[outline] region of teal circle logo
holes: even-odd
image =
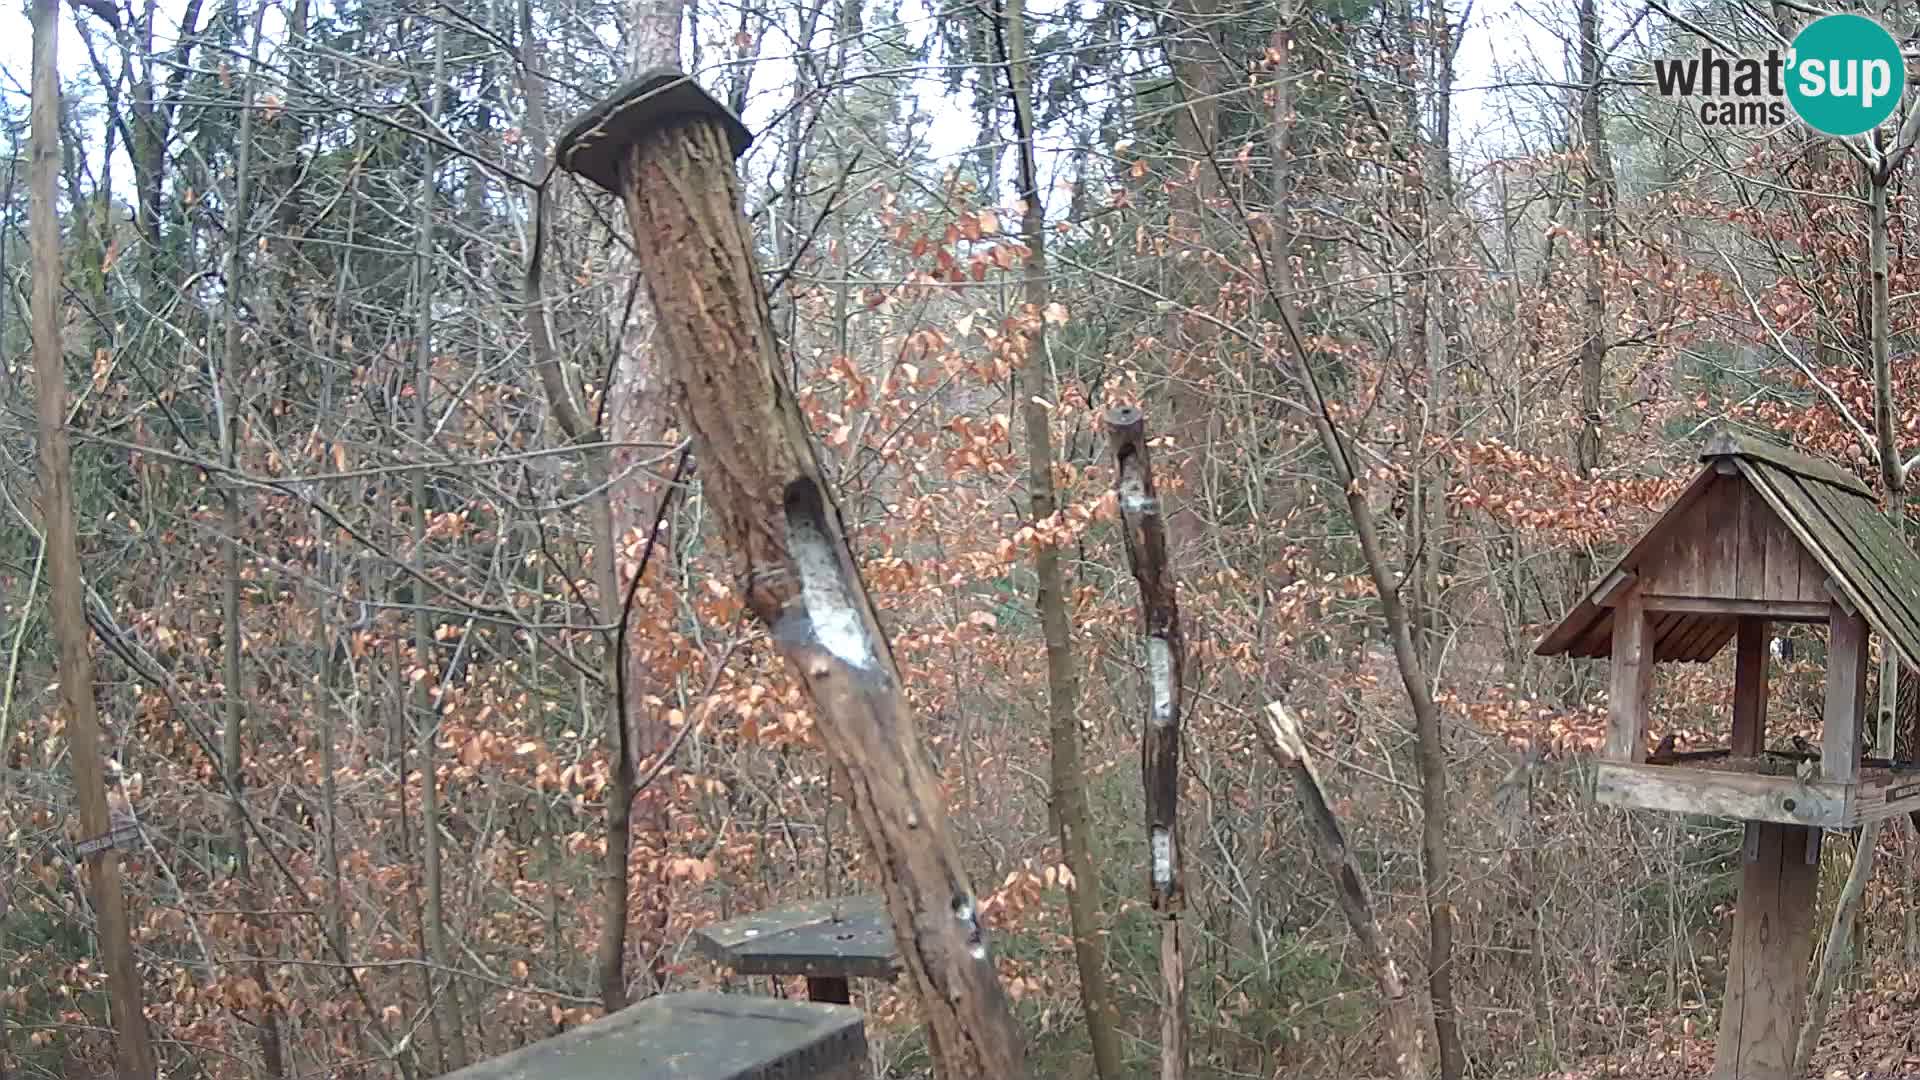
[[[1810,21],[1795,37],[1790,56],[1787,95],[1795,112],[1813,129],[1840,138],[1872,131],[1892,115],[1905,89],[1907,71],[1895,37],[1874,20],[1855,14],[1834,14]]]

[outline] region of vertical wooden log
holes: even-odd
[[[1816,898],[1817,868],[1805,860],[1812,828],[1774,823],[1748,823],[1748,829],[1758,832],[1757,858],[1743,862],[1741,889],[1735,919],[1726,994],[1717,1047],[1714,1080],[1791,1080],[1796,1039],[1805,1007],[1813,914]]]
[[[937,1074],[951,1080],[984,1076],[1019,1080],[1026,1075],[1024,1042],[992,963],[974,897],[947,824],[945,805],[893,659],[813,451],[807,424],[785,376],[733,164],[750,139],[736,118],[678,71],[654,71],[627,85],[579,119],[557,144],[556,161],[624,198],[640,271],[655,310],[666,375],[683,408],[708,502],[740,566],[737,588],[814,700],[822,741],[848,778],[854,816],[874,852],[907,983],[918,997]]]
[[[1770,623],[1763,617],[1743,616],[1739,618],[1736,638],[1736,662],[1731,747],[1732,757],[1757,757],[1764,747],[1766,714],[1769,688],[1769,656],[1767,648]]]
[[[1637,763],[1644,762],[1648,752],[1645,743],[1652,669],[1654,660],[1650,629],[1641,596],[1636,588],[1628,592],[1615,607],[1611,653],[1609,703],[1610,721],[1607,754],[1608,760]]]
[[[1831,612],[1821,747],[1821,766],[1824,779],[1854,784],[1858,779],[1868,660],[1867,625],[1861,615],[1848,613],[1836,603]]]
[[[1142,626],[1148,678],[1148,709],[1140,741],[1149,863],[1148,893],[1153,910],[1162,917],[1161,964],[1165,997],[1162,1010],[1161,1071],[1162,1080],[1179,1080],[1187,1071],[1187,1003],[1179,917],[1184,905],[1183,856],[1178,823],[1179,770],[1185,655],[1174,577],[1168,559],[1165,524],[1153,477],[1143,414],[1130,406],[1112,409],[1105,417],[1116,467],[1116,493],[1130,569],[1140,589]]]

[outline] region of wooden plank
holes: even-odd
[[[1731,489],[1735,512],[1735,542],[1737,557],[1735,583],[1730,595],[1745,600],[1761,601],[1797,599],[1797,592],[1792,596],[1778,596],[1767,591],[1766,566],[1767,538],[1773,527],[1772,513],[1756,496],[1750,483],[1742,475],[1726,483]]]
[[[1648,619],[1640,605],[1637,593],[1630,593],[1625,603],[1615,609],[1610,667],[1608,759],[1616,761],[1642,762],[1646,755],[1645,736],[1648,700],[1654,659]]]
[[[1756,859],[1743,863],[1741,888],[1734,922],[1731,953],[1713,1076],[1717,1080],[1789,1080],[1794,1077],[1793,1056],[1805,1005],[1818,869],[1806,861],[1812,829],[1770,822],[1757,826]]]
[[[1830,490],[1819,484],[1804,484],[1793,475],[1743,463],[1742,467],[1758,489],[1830,577],[1839,582],[1846,595],[1878,625],[1891,626],[1890,612],[1897,609],[1876,575],[1862,571],[1850,540],[1839,532],[1812,492]]]
[[[1696,647],[1695,656],[1701,662],[1710,661],[1730,642],[1734,639],[1737,627],[1737,619],[1723,619],[1709,623],[1709,634],[1701,644]]]
[[[1844,827],[1848,810],[1847,786],[1819,781],[1801,781],[1797,777],[1606,761],[1595,766],[1595,801],[1605,805],[1742,820],[1767,821],[1827,827]]]
[[[1661,549],[1680,529],[1691,507],[1717,478],[1709,466],[1701,469],[1688,486],[1668,509],[1611,569],[1635,570],[1647,554]],[[1554,656],[1567,653],[1571,645],[1585,637],[1593,628],[1592,624],[1606,616],[1606,611],[1595,602],[1601,586],[1608,582],[1604,574],[1600,581],[1535,647],[1535,655]]]
[[[1595,605],[1602,607],[1614,607],[1628,590],[1637,583],[1637,575],[1633,572],[1617,567],[1604,578],[1595,590]]]
[[[1876,576],[1897,617],[1904,619],[1905,627],[1890,625],[1882,628],[1911,660],[1920,652],[1920,560],[1879,508],[1870,504],[1836,499],[1829,495],[1822,502],[1832,516],[1839,517],[1841,529],[1864,559],[1865,571]]]
[[[1702,595],[1731,598],[1739,596],[1739,576],[1742,538],[1739,521],[1743,490],[1748,486],[1744,479],[1736,475],[1722,477],[1707,496],[1701,509],[1697,512],[1703,532],[1701,546],[1704,563],[1700,570],[1703,583]]]
[[[828,1080],[864,1080],[871,1068],[861,1011],[849,1007],[756,996],[693,992],[662,995],[507,1054],[448,1074],[448,1080],[762,1080],[802,1076]]]
[[[1847,500],[1827,487],[1794,479],[1809,503],[1817,509],[1839,540],[1832,553],[1838,572],[1834,574],[1861,612],[1887,635],[1889,643],[1908,656],[1909,663],[1920,663],[1920,612],[1916,612],[1906,590],[1920,591],[1920,574],[1908,575],[1902,565],[1914,563],[1910,549],[1896,555],[1886,542],[1891,533],[1877,507],[1863,501]]]
[[[1920,772],[1905,772],[1889,779],[1855,786],[1848,808],[1848,825],[1858,825],[1920,810]]]
[[[1650,612],[1678,612],[1725,616],[1754,616],[1788,622],[1824,622],[1831,603],[1824,599],[1820,601],[1735,599],[1704,596],[1684,596],[1649,594],[1642,597],[1643,607]]]
[[[1769,668],[1768,640],[1770,624],[1764,617],[1742,617],[1738,622],[1735,668],[1735,682],[1730,753],[1737,757],[1756,757],[1764,747]]]
[[[1705,463],[1724,456],[1747,457],[1772,464],[1788,472],[1819,480],[1860,496],[1871,498],[1873,493],[1866,482],[1831,462],[1795,451],[1783,445],[1729,431],[1722,431],[1711,438],[1699,457]]]
[[[1762,595],[1769,599],[1823,603],[1826,599],[1818,590],[1826,574],[1752,482],[1744,484],[1743,498],[1748,527],[1760,536],[1764,551]]]
[[[806,902],[745,916],[694,931],[695,948],[744,975],[798,975],[834,978],[860,977],[892,980],[899,970],[896,941],[881,896],[863,895]]]
[[[1730,629],[1734,621],[1730,618],[1723,620],[1712,616],[1698,615],[1689,615],[1686,629],[1682,631],[1676,644],[1675,658],[1685,660],[1698,660],[1708,658],[1707,650],[1713,639],[1725,629]]]
[[[1821,747],[1821,766],[1823,779],[1852,784],[1858,779],[1868,662],[1867,626],[1863,617],[1846,615],[1837,605],[1831,615]]]

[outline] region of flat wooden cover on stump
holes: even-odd
[[[743,917],[695,931],[696,942],[703,953],[743,974],[894,979],[898,969],[895,939],[880,897],[856,896],[809,902]]]
[[[804,1077],[822,1080],[858,1080],[870,1071],[862,1013],[850,1007],[754,996],[692,992],[658,996],[592,1023],[450,1075],[450,1080],[765,1080]]]

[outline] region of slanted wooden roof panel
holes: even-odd
[[[1621,573],[1637,574],[1654,595],[1676,582],[1687,584],[1673,594],[1742,599],[1819,601],[1830,591],[1860,613],[1907,664],[1920,669],[1920,559],[1881,510],[1868,484],[1832,463],[1745,436],[1725,432],[1711,440],[1701,455],[1705,466],[1686,491],[1616,565],[1535,648],[1538,654],[1605,658],[1611,651],[1612,609],[1599,603]],[[1731,615],[1689,614],[1655,620],[1655,660],[1709,660],[1731,638],[1737,620]],[[1737,467],[1737,476],[1718,474],[1728,461]]]
[[[1805,527],[1811,553],[1826,568],[1836,588],[1903,657],[1909,665],[1920,666],[1920,559],[1897,533],[1893,525],[1870,497],[1847,493],[1837,487],[1775,466],[1764,459],[1741,459],[1742,472],[1751,475],[1758,489],[1778,495],[1786,506],[1790,524]]]

